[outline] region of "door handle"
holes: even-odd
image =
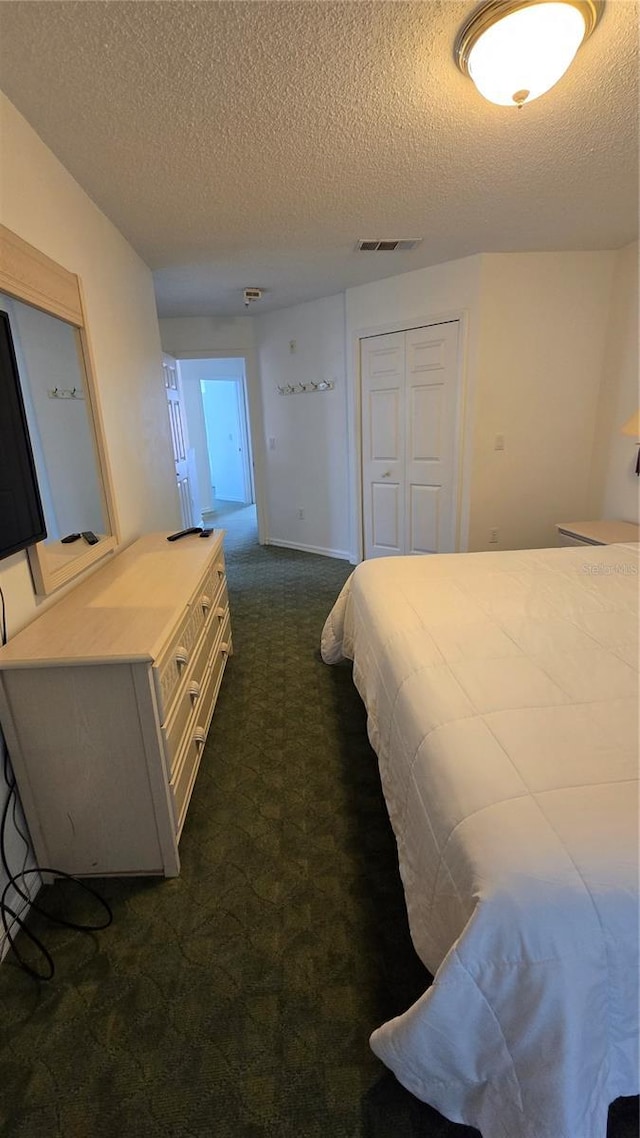
[[[386,471],[380,476],[383,478],[387,478],[391,476],[391,471]]]

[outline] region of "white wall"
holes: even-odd
[[[178,526],[179,512],[161,367],[161,350],[151,273],[117,230],[99,210],[5,96],[0,96],[3,171],[0,220],[17,234],[81,278],[96,374],[98,400],[101,408],[121,539],[126,543],[147,530]],[[32,618],[44,602],[35,599],[25,553],[0,563],[0,584],[10,575],[10,625],[12,632]]]
[[[128,542],[144,531],[157,528],[178,528],[179,512],[161,367],[160,342],[151,273],[115,228],[98,209],[12,105],[0,93],[0,129],[2,137],[2,194],[0,200],[0,220],[17,234],[82,278],[89,329],[122,540]],[[25,553],[20,553],[0,562],[0,581],[6,601],[8,630],[11,635],[57,597],[41,602],[34,594]],[[10,833],[10,858],[21,865],[22,853],[19,839]],[[5,793],[0,783],[0,810]]]
[[[254,319],[250,315],[239,317],[200,317],[164,318],[159,320],[159,324],[163,350],[177,358],[197,358],[199,351],[204,355],[210,352],[223,356],[240,356],[254,349]]]
[[[590,516],[589,492],[590,465],[604,355],[614,256],[611,252],[494,254],[483,256],[481,288],[480,339],[477,366],[470,496],[469,549],[487,549],[490,527],[499,529],[498,548],[542,547],[556,544],[555,522],[585,519]],[[494,451],[495,435],[504,435],[505,451]]]
[[[180,364],[180,372],[183,379],[198,381],[213,379],[244,378],[244,360],[240,357],[235,358],[191,359],[182,360]]]
[[[589,517],[589,474],[605,347],[614,253],[603,253],[484,254],[347,290],[346,301],[352,432],[359,426],[357,335],[368,331],[413,326],[462,312],[465,335],[464,364],[465,406],[462,418],[459,549],[522,548],[556,544],[554,522]],[[352,513],[352,549],[358,549],[358,468],[352,456],[351,483],[357,490]],[[504,435],[505,451],[494,451],[495,435]],[[498,527],[498,546],[489,543],[489,529]]]
[[[638,242],[618,251],[615,255],[614,275],[594,447],[591,495],[591,516],[636,522],[640,520],[639,478],[634,472],[638,450],[634,439],[620,435],[620,429],[640,406],[638,345],[639,340],[638,317]]]
[[[349,556],[347,393],[345,378],[344,294],[340,294],[255,318],[264,418],[266,487],[269,524],[269,542],[344,558]],[[334,380],[334,390],[309,394],[279,395],[277,386],[323,380]],[[289,343],[294,340],[296,350],[291,353]]]
[[[264,422],[260,438],[275,438],[275,449],[263,452],[270,539],[306,548],[359,554],[358,375],[357,334],[418,325],[454,315],[462,316],[465,401],[461,424],[461,444],[459,549],[513,548],[556,544],[554,522],[601,516],[633,518],[637,511],[637,480],[632,472],[636,448],[617,431],[637,405],[637,245],[616,253],[485,254],[348,289],[345,294],[253,318],[259,357]],[[205,345],[223,348],[234,340],[251,341],[251,317],[216,321],[202,319],[162,321],[166,349]],[[303,381],[338,370],[343,353],[346,357],[346,397],[328,396],[278,396],[275,385]],[[323,408],[312,417],[304,408],[321,400]],[[505,451],[494,451],[495,435],[504,435]],[[490,528],[499,530],[498,546],[488,543]],[[288,351],[291,339],[296,341],[297,352]]]

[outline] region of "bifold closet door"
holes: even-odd
[[[456,449],[456,414],[457,406],[459,321],[455,321],[362,339],[361,365],[362,383],[362,451],[364,548],[365,558],[398,554],[452,552],[455,548],[454,464]]]
[[[365,558],[394,555],[404,553],[405,503],[405,332],[366,338],[361,341],[362,399],[362,458]]]

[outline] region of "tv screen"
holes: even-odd
[[[0,310],[0,559],[22,550],[46,537],[46,529],[29,435],[9,318],[6,312]]]

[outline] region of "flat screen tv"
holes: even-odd
[[[21,388],[9,318],[6,312],[0,311],[0,559],[22,550],[46,537],[46,530]]]

